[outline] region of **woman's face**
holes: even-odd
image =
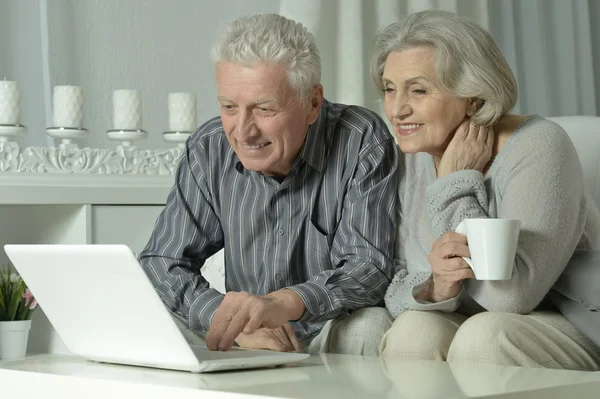
[[[428,152],[434,155],[441,156],[452,138],[458,126],[470,113],[469,99],[461,98],[441,91],[437,86],[435,67],[435,49],[428,46],[422,46],[398,52],[392,52],[388,55],[384,68],[382,80],[385,91],[385,112],[392,125],[399,144],[402,151],[406,153]]]

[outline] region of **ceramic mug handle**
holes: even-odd
[[[456,233],[462,234],[466,236],[467,235],[466,226],[464,222],[465,221],[461,221],[455,230]],[[471,258],[466,257],[462,257],[469,265],[473,270],[473,263],[471,259]]]

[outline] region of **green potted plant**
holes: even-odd
[[[37,302],[24,282],[18,274],[14,273],[11,267],[0,268],[0,359],[10,359],[21,358],[25,356],[29,332],[31,325],[31,317],[37,306]]]

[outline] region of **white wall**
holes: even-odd
[[[597,27],[600,15],[597,10],[594,15],[591,9],[598,6],[598,0],[538,0],[534,1],[510,0],[488,0],[490,11],[490,24],[489,29],[516,75],[519,86],[519,101],[515,109],[516,113],[529,114],[535,113],[544,116],[575,115],[600,115],[600,92],[594,68],[600,67],[598,56],[600,45]],[[593,52],[598,55],[594,63]]]
[[[594,41],[594,47],[592,48],[593,62],[594,68],[596,72],[595,75],[595,92],[598,93],[598,97],[596,105],[597,109],[597,113],[596,114],[600,116],[600,46],[600,40]],[[589,0],[590,14],[590,28],[592,37],[600,38],[600,1],[596,0]]]
[[[167,96],[169,92],[183,91],[197,93],[198,124],[218,113],[213,68],[209,58],[211,46],[226,24],[239,16],[251,13],[279,12],[279,0],[230,0],[226,1],[168,0],[49,0],[48,6],[51,85],[71,84],[83,86],[86,103],[84,107],[84,124],[90,131],[90,137],[85,144],[95,147],[115,147],[105,136],[105,131],[112,128],[112,90],[117,89],[140,89],[142,94],[143,126],[149,133],[149,139],[138,146],[146,148],[164,148],[173,146],[162,141],[161,133],[168,130]]]
[[[0,0],[0,79],[15,80],[19,82],[21,93],[21,123],[28,127],[28,133],[25,137],[19,138],[19,142],[24,145],[46,145],[45,130],[46,126],[41,41],[40,16],[40,1],[28,1]]]
[[[8,23],[7,2],[0,1],[0,79],[4,79],[4,75],[8,72],[7,69],[7,56],[8,34]]]
[[[218,111],[213,69],[209,59],[210,48],[224,26],[236,17],[251,13],[280,12],[285,4],[300,13],[308,13],[311,20],[318,13],[319,24],[306,24],[315,32],[323,61],[322,78],[327,99],[342,102],[355,97],[356,86],[364,87],[364,106],[378,110],[378,97],[368,75],[368,60],[371,41],[379,27],[378,21],[390,22],[406,12],[407,2],[398,0],[359,1],[309,0],[233,0],[225,1],[201,0],[0,0],[0,78],[17,79],[22,87],[22,109],[23,123],[29,126],[29,135],[19,140],[21,145],[46,145],[45,127],[52,123],[46,119],[45,110],[50,105],[45,100],[44,82],[48,88],[61,84],[83,85],[86,100],[84,121],[91,134],[81,145],[95,147],[113,147],[117,145],[105,139],[105,132],[112,127],[112,90],[123,88],[136,88],[142,91],[145,128],[151,137],[138,145],[147,148],[170,147],[161,139],[161,133],[167,129],[167,93],[177,91],[192,91],[198,96],[198,124],[215,115]],[[523,35],[495,21],[503,17],[494,7],[505,9],[507,4],[512,5],[510,19],[521,19],[530,3],[516,0],[496,0],[489,3],[490,28],[520,77],[522,100],[532,93],[542,93],[551,84],[540,76],[524,76],[522,70],[530,71],[514,59],[512,52],[530,53],[521,42]],[[573,93],[582,91],[579,87],[569,87],[569,80],[577,81],[589,92],[594,91],[600,99],[600,76],[593,81],[579,77],[574,69],[573,79],[564,79],[561,96],[548,96],[532,102],[536,107],[521,112],[539,112],[561,108],[562,114],[577,113],[592,107],[600,116],[600,101],[574,101]],[[340,21],[343,17],[341,9],[348,11],[349,5],[360,8],[361,26],[348,26]],[[44,36],[49,41],[49,83],[43,80],[44,65],[42,55]],[[347,61],[357,51],[364,64],[347,66],[355,73],[341,73],[342,59]],[[600,0],[587,0],[590,21],[600,21]],[[552,54],[559,62],[551,62],[549,76],[561,73],[555,65],[567,62],[570,57]],[[595,68],[600,67],[600,39],[593,42],[592,57]],[[456,2],[462,14],[468,15],[470,0]],[[48,32],[39,21],[44,19],[42,4],[48,5]],[[600,24],[593,22],[589,24],[593,36],[600,37]],[[589,68],[589,63],[576,60],[571,63]],[[556,32],[566,29],[567,23],[557,24]],[[509,29],[511,34],[507,41],[502,37]],[[535,2],[536,7],[543,9],[545,3]],[[362,35],[353,35],[351,30],[362,31]],[[562,2],[553,0],[557,8]],[[534,50],[540,46],[533,40]],[[524,60],[538,58],[528,55]]]

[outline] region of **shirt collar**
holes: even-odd
[[[326,139],[326,131],[327,115],[329,107],[329,103],[324,99],[319,115],[316,120],[309,128],[305,142],[300,152],[299,157],[305,161],[309,165],[321,173],[325,166],[327,150]]]

